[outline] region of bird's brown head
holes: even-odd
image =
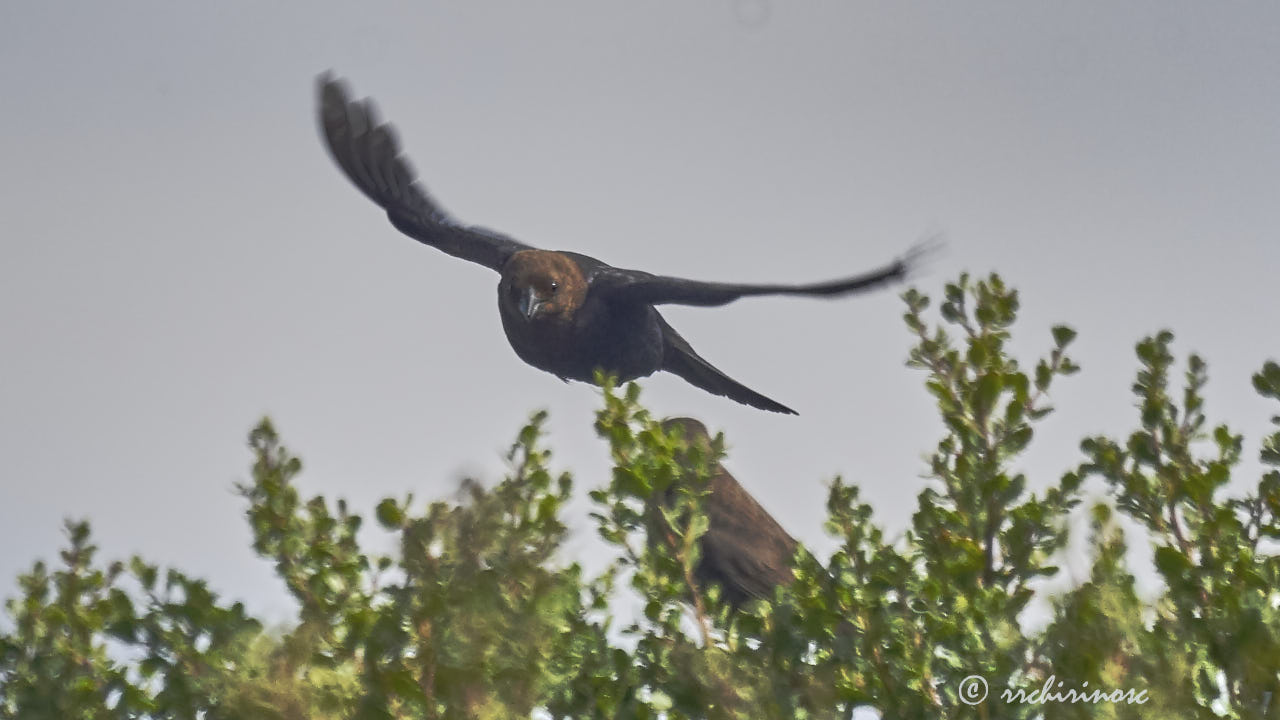
[[[570,318],[586,298],[587,281],[580,268],[570,257],[558,252],[539,250],[524,250],[513,255],[503,269],[500,291],[503,303],[507,304],[528,322]]]
[[[683,435],[686,446],[690,448],[698,447],[704,452],[709,452],[712,447],[712,439],[706,427],[701,421],[687,417],[674,417],[663,420],[661,424],[663,430],[669,432],[673,429],[679,429]]]

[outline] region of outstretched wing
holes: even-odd
[[[389,124],[380,123],[371,101],[351,101],[345,83],[325,73],[318,80],[320,122],[323,136],[329,152],[347,177],[368,197],[384,209],[393,225],[402,232],[417,240],[454,256],[498,270],[513,253],[530,247],[506,236],[480,228],[461,226],[446,214],[425,191],[400,149],[394,130]]]
[[[831,281],[809,284],[748,284],[705,282],[651,274],[646,272],[609,267],[598,270],[592,277],[592,287],[610,297],[631,302],[642,302],[650,304],[677,304],[699,306],[719,306],[744,297],[764,295],[841,296],[874,289],[890,283],[903,280],[915,270],[923,258],[936,250],[938,246],[936,241],[928,241],[915,246],[891,264],[860,275]]]

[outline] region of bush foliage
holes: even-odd
[[[572,478],[553,469],[543,438],[544,413],[535,414],[511,446],[507,478],[489,488],[468,481],[463,500],[417,504],[412,497],[385,499],[372,511],[377,523],[399,541],[393,554],[372,553],[361,543],[363,518],[340,500],[303,496],[300,463],[266,420],[251,432],[252,478],[241,486],[256,552],[271,563],[299,609],[293,626],[273,631],[200,580],[136,557],[124,562],[101,562],[87,522],[70,522],[58,563],[38,562],[20,581],[0,629],[0,718],[660,718],[931,718],[1279,718],[1280,703],[1280,416],[1260,443],[1264,475],[1253,484],[1238,475],[1245,441],[1225,425],[1208,426],[1204,409],[1205,363],[1192,354],[1177,383],[1171,333],[1162,332],[1137,343],[1136,427],[1127,437],[1087,437],[1081,463],[1054,480],[1031,481],[1017,470],[1060,378],[1078,370],[1067,352],[1075,332],[1053,327],[1045,358],[1023,365],[1007,350],[1019,299],[996,275],[975,282],[964,276],[945,287],[938,320],[927,317],[929,298],[906,291],[906,324],[914,339],[907,364],[923,373],[945,432],[928,455],[915,512],[904,536],[890,542],[855,485],[836,479],[830,486],[825,527],[839,545],[827,559],[800,548],[793,582],[768,601],[737,611],[691,580],[706,522],[706,480],[723,454],[723,437],[705,447],[667,431],[638,401],[638,388],[605,386],[595,428],[612,453],[613,473],[607,485],[590,491],[595,526],[614,556],[596,577],[561,557]],[[1092,570],[1087,581],[1047,596],[1043,581],[1058,574],[1072,511],[1087,498],[1081,484],[1092,476],[1107,493],[1089,509]],[[1142,597],[1135,585],[1125,527],[1144,531],[1162,587],[1155,597]],[[1280,401],[1280,365],[1269,361],[1252,379],[1258,394]],[[1025,611],[1037,596],[1053,615],[1046,626],[1029,631]],[[654,501],[673,486],[675,503],[654,514]],[[638,598],[642,613],[619,613],[620,598]],[[668,542],[649,541],[659,522]]]

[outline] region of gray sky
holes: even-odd
[[[1165,326],[1210,362],[1209,414],[1249,433],[1250,458],[1273,408],[1252,395],[1248,375],[1280,351],[1275,285],[1280,256],[1280,4],[1201,2],[1066,3],[632,2],[295,4],[156,2],[77,3],[7,2],[0,5],[0,258],[0,596],[36,557],[53,558],[64,516],[89,517],[108,558],[136,551],[207,577],[215,588],[279,619],[289,606],[267,563],[255,559],[233,482],[247,478],[246,431],[266,412],[307,463],[302,492],[344,496],[368,512],[379,497],[413,491],[423,501],[451,493],[462,474],[498,477],[501,452],[532,409],[549,408],[558,464],[575,471],[580,492],[606,481],[607,454],[590,429],[598,393],[524,366],[505,343],[495,307],[496,276],[401,237],[331,164],[314,130],[315,74],[331,68],[378,101],[434,194],[457,216],[547,248],[579,250],[618,265],[712,280],[818,280],[875,267],[930,232],[945,231],[950,251],[919,284],[933,296],[961,270],[999,271],[1024,293],[1017,349],[1028,362],[1049,346],[1049,326],[1064,321],[1081,331],[1074,354],[1085,370],[1058,386],[1058,413],[1044,424],[1024,465],[1038,488],[1078,461],[1081,436],[1132,427],[1133,342]],[[717,309],[672,308],[664,313],[704,356],[744,383],[799,410],[799,418],[771,415],[705,394],[669,375],[645,380],[645,399],[658,414],[692,414],[730,436],[730,469],[797,537],[821,549],[825,483],[837,473],[859,483],[890,528],[902,528],[923,485],[921,456],[940,434],[920,373],[902,366],[909,342],[895,291],[848,300],[754,299]],[[585,503],[574,509],[575,552],[593,557]]]

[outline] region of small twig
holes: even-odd
[[[686,532],[686,539],[680,556],[684,577],[693,597],[695,616],[698,622],[704,648],[708,650],[711,646],[711,634],[709,624],[707,620],[705,607],[700,590],[693,576],[693,566],[688,560],[688,554],[692,542],[688,539],[689,533]]]

